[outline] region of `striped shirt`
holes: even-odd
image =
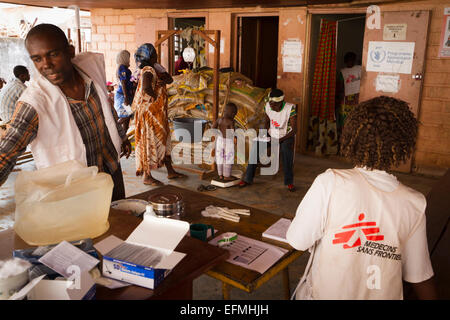
[[[20,96],[26,88],[23,82],[15,77],[14,79],[10,81],[5,85],[1,91],[0,98],[0,118],[4,123],[9,122],[14,112],[16,103]]]
[[[107,170],[112,174],[119,168],[119,157],[113,143],[106,125],[101,105],[100,99],[93,83],[86,75],[79,71],[85,82],[85,100],[77,100],[67,97],[71,111],[82,138],[86,151],[86,161],[88,166],[98,166],[100,172]],[[0,185],[4,183],[15,164],[17,159],[26,149],[27,145],[36,138],[38,130],[38,114],[35,109],[31,105],[24,102],[18,102],[16,110],[6,131],[0,141]],[[117,123],[118,119],[115,111],[111,105],[110,106],[116,121],[116,126],[123,141],[126,137],[126,134],[122,127]]]

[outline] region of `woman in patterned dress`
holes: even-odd
[[[171,136],[168,122],[167,109],[168,96],[166,89],[166,84],[170,84],[173,80],[163,67],[157,63],[157,54],[153,44],[147,43],[140,46],[135,53],[136,66],[140,69],[140,74],[139,81],[132,105],[132,109],[135,114],[135,139],[136,173],[137,176],[143,175],[143,183],[149,185],[158,185],[162,183],[150,175],[152,171],[165,165],[168,172],[168,179],[174,179],[186,176],[178,173],[173,169],[170,155],[171,153]]]

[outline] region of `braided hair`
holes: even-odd
[[[346,119],[342,133],[341,140],[341,155],[349,159],[357,166],[365,166],[369,169],[388,170],[393,166],[397,166],[406,161],[411,155],[415,146],[418,128],[418,122],[413,113],[411,112],[407,103],[401,100],[385,96],[380,96],[361,103],[352,110]]]

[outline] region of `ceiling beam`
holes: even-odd
[[[2,2],[14,4],[44,7],[55,7],[66,8],[72,5],[77,5],[83,10],[88,10],[96,8],[129,9],[176,9],[180,10],[197,9],[227,8],[242,7],[285,7],[344,3],[350,3],[354,0],[192,0],[188,1],[172,0],[7,0]]]

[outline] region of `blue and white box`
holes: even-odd
[[[103,255],[102,274],[106,277],[126,282],[151,289],[155,289],[179,262],[184,258],[186,254],[174,251],[176,247],[189,230],[189,223],[183,221],[166,218],[156,217],[145,213],[143,222],[134,230],[128,238],[124,241],[114,236],[110,236],[93,246]]]

